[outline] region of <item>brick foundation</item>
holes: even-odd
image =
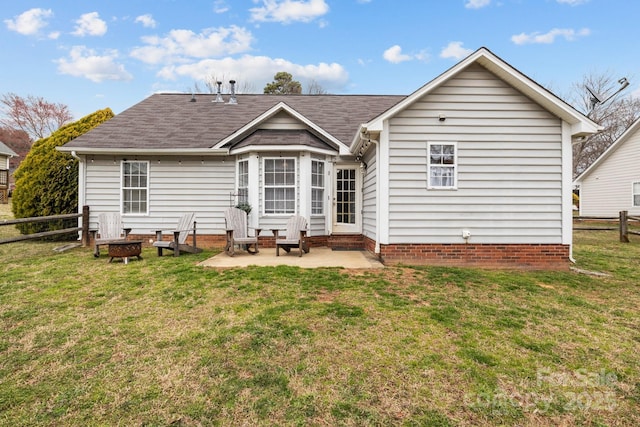
[[[380,258],[384,264],[393,264],[460,266],[511,268],[564,270],[569,268],[569,246],[558,244],[394,244],[380,246]]]
[[[402,244],[380,245],[380,254],[375,254],[376,241],[359,234],[339,234],[327,236],[314,236],[309,238],[311,247],[328,247],[335,250],[365,250],[377,256],[384,264],[391,265],[397,264],[418,265],[467,266],[493,268],[512,268],[562,270],[569,269],[569,246],[558,244]],[[224,235],[197,235],[197,243],[200,248],[212,248],[223,249],[226,239]],[[259,248],[275,248],[274,238],[270,236],[259,237]],[[130,240],[143,240],[144,246],[151,246],[149,240],[155,239],[155,235],[129,235]],[[166,239],[170,238],[170,234],[165,234]]]
[[[328,236],[327,242],[327,246],[334,250],[363,250],[365,246],[364,243],[364,236],[360,234],[335,234]]]

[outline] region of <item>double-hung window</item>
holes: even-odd
[[[633,207],[640,207],[640,182],[633,182],[632,187],[632,189]]]
[[[237,193],[237,204],[247,204],[248,202],[249,173],[249,160],[242,160],[238,162],[237,179],[238,184]]]
[[[264,201],[264,214],[296,214],[296,163],[295,158],[265,158],[263,163]]]
[[[149,184],[148,176],[149,168],[149,163],[146,161],[123,161],[121,168],[122,175],[121,208],[123,214],[148,214],[148,206]]]
[[[311,215],[324,215],[324,194],[325,190],[324,179],[324,162],[315,160],[312,160],[311,185],[312,196],[311,201],[312,204],[311,209]]]
[[[439,189],[454,189],[457,185],[457,151],[455,143],[431,142],[428,145],[428,188]]]

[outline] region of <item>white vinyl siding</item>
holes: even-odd
[[[221,158],[203,158],[154,157],[149,160],[149,173],[152,178],[149,183],[149,212],[147,216],[124,216],[125,226],[133,228],[132,234],[153,234],[156,229],[171,229],[175,227],[179,218],[187,209],[196,213],[198,233],[209,234],[224,234],[224,209],[230,206],[230,196],[234,193],[236,184],[235,179],[236,165],[234,161],[225,161]],[[90,228],[96,228],[97,215],[102,212],[118,212],[120,205],[121,178],[120,169],[120,159],[115,159],[111,156],[87,156],[85,202],[90,208]]]
[[[377,177],[376,150],[379,148],[375,145],[368,150],[363,159],[367,166],[363,178],[363,204],[362,208],[363,234],[370,239],[375,240],[376,236],[377,199],[376,195]]]
[[[389,243],[465,243],[461,236],[462,229],[469,229],[473,235],[468,243],[521,243],[562,244],[562,125],[559,119],[479,65],[474,64],[390,119],[389,150]],[[428,189],[427,152],[425,148],[430,141],[457,144],[457,191],[432,191]],[[447,118],[444,122],[437,119],[441,113]]]
[[[626,140],[601,163],[585,177],[580,186],[580,214],[586,216],[598,216],[617,217],[620,211],[627,210],[630,215],[640,215],[640,205],[634,205],[634,196],[633,183],[640,182],[640,134],[638,130]]]

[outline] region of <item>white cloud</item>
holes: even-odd
[[[157,24],[155,20],[153,18],[151,14],[146,14],[136,17],[136,18],[134,22],[137,23],[141,23],[144,27],[149,28],[155,28]]]
[[[344,88],[348,81],[348,73],[340,64],[334,63],[329,64],[325,63],[301,65],[293,63],[284,59],[259,56],[245,55],[239,58],[206,59],[192,64],[170,65],[163,67],[158,73],[159,77],[170,80],[187,77],[197,81],[204,81],[213,76],[225,76],[225,78],[235,78],[238,82],[240,87],[252,86],[259,93],[266,83],[272,81],[275,74],[280,71],[285,71],[290,73],[305,87],[309,82],[314,81],[329,91],[338,91]]]
[[[249,51],[253,37],[249,31],[241,27],[231,26],[232,27],[208,28],[197,34],[190,30],[173,30],[165,37],[150,36],[141,38],[146,46],[134,48],[131,53],[132,57],[150,64],[183,62],[189,58],[206,58]]]
[[[47,19],[53,16],[52,10],[50,9],[33,8],[24,12],[13,19],[6,19],[4,21],[8,29],[24,35],[34,35],[38,34],[40,30],[48,25]]]
[[[426,62],[430,59],[430,55],[424,50],[410,55],[402,53],[402,48],[398,45],[394,45],[383,52],[383,58],[389,62],[396,64],[407,61],[416,60]]]
[[[523,33],[511,36],[511,41],[517,45],[530,44],[549,44],[554,43],[556,38],[559,37],[563,38],[568,41],[573,41],[580,37],[584,37],[590,35],[590,31],[587,27],[577,31],[573,29],[556,29],[549,30],[549,32],[542,34],[538,32],[531,33],[529,34]]]
[[[69,58],[62,58],[56,61],[58,65],[58,70],[60,73],[77,77],[83,77],[97,83],[107,80],[122,81],[127,81],[133,78],[131,74],[125,70],[124,65],[117,63],[118,54],[117,50],[111,50],[107,51],[102,55],[98,55],[95,51],[84,46],[74,46],[69,53]]]
[[[214,13],[219,14],[221,14],[227,12],[230,8],[227,4],[225,0],[215,0],[213,4],[213,9]]]
[[[100,36],[104,35],[107,31],[107,26],[106,22],[99,18],[99,14],[96,12],[91,12],[82,15],[76,22],[76,26],[75,31],[71,34],[78,36],[84,36],[88,35],[93,36]]]
[[[451,58],[459,60],[464,58],[473,52],[473,50],[462,47],[463,43],[458,41],[451,42],[445,47],[441,50],[440,55],[441,58]]]
[[[59,38],[61,34],[59,31],[56,31],[49,33],[47,37],[50,39],[55,40]]]
[[[262,0],[263,7],[250,8],[252,21],[265,22],[278,22],[287,23],[299,21],[300,22],[309,22],[328,13],[329,7],[325,0],[310,0],[306,1],[298,0]]]
[[[490,4],[491,0],[467,0],[465,4],[465,8],[472,9],[479,9],[487,6]]]
[[[412,56],[402,53],[402,49],[399,45],[395,45],[385,50],[383,54],[383,58],[389,62],[396,64],[407,61],[413,59]]]

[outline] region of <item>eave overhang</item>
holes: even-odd
[[[101,148],[85,147],[81,148],[60,146],[55,148],[60,152],[74,153],[78,155],[121,155],[125,154],[132,155],[173,155],[196,156],[225,156],[229,155],[229,150],[225,148],[221,149],[203,148],[179,148],[157,149],[127,148]]]

